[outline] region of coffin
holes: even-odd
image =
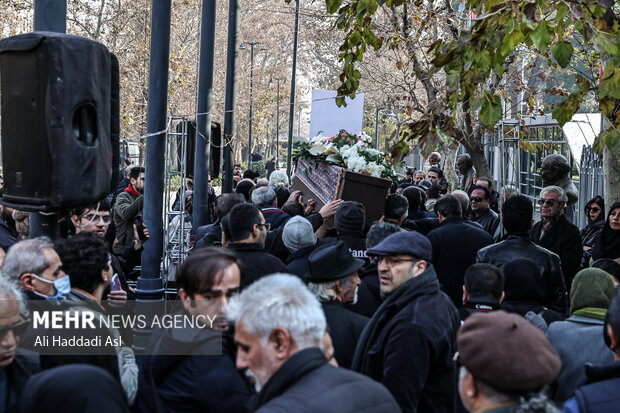
[[[346,201],[357,201],[364,205],[366,212],[366,226],[370,226],[375,221],[379,220],[383,214],[384,203],[392,183],[390,179],[377,178],[369,175],[357,173],[338,166],[299,159],[297,163],[292,190],[301,190],[304,201],[315,199],[317,212],[324,204],[336,199],[342,199]]]

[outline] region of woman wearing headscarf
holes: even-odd
[[[607,219],[600,234],[597,237],[592,250],[592,260],[595,261],[602,258],[609,258],[620,262],[620,202],[615,202],[611,207],[608,214]]]
[[[587,218],[587,225],[582,228],[580,232],[584,252],[581,267],[586,269],[589,265],[589,260],[592,253],[591,249],[595,242],[598,235],[601,231],[605,223],[604,208],[604,199],[598,195],[588,201],[584,207],[584,211]]]
[[[548,339],[558,352],[562,361],[562,369],[556,381],[554,388],[556,401],[563,402],[568,399],[585,378],[585,363],[603,364],[613,362],[613,353],[604,342],[603,334],[605,317],[615,286],[610,275],[598,268],[588,268],[578,272],[572,283],[570,295],[570,317],[564,321],[555,322],[550,325],[547,334]]]

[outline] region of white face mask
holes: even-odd
[[[65,275],[64,277],[56,279],[55,281],[51,281],[39,276],[35,274],[32,274],[35,278],[42,282],[54,285],[55,294],[51,296],[46,296],[35,291],[34,292],[35,294],[45,298],[47,300],[64,300],[71,290],[71,287],[69,275]]]

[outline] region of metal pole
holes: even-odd
[[[276,168],[278,168],[279,162],[279,103],[280,95],[279,91],[280,87],[280,80],[281,79],[277,78],[277,97],[276,118]]]
[[[236,90],[236,82],[235,75],[236,71],[239,22],[239,0],[229,0],[229,8],[227,54],[226,92],[225,101],[224,140],[223,181],[222,193],[228,193],[232,192],[233,182],[232,178],[233,170],[232,150],[231,146],[233,137],[235,132],[234,124],[235,120]]]
[[[66,33],[66,0],[35,0],[34,5],[34,31],[46,31],[62,33]],[[29,218],[29,237],[34,238],[40,236],[47,236],[54,239],[59,237],[58,215],[54,213],[50,214],[43,214],[32,211]]]
[[[375,133],[375,149],[378,149],[378,133],[379,117],[379,113],[382,108],[378,107],[376,109],[376,114]]]
[[[166,137],[168,69],[171,10],[171,0],[152,0],[152,9],[148,103],[147,116],[147,134],[161,132],[147,138],[146,153],[146,171],[144,195],[144,211],[143,216],[145,224],[149,231],[150,238],[144,245],[141,274],[138,279],[136,291],[137,301],[147,302],[162,301],[164,291],[160,268],[163,242],[163,196]],[[138,351],[145,349],[150,335],[150,331],[136,331],[134,338],[134,348]],[[137,305],[136,312],[140,313],[142,309]]]
[[[34,5],[34,31],[47,31],[61,33],[66,33],[66,0],[35,0]]]
[[[254,42],[250,42],[251,50],[251,65],[250,88],[250,99],[249,118],[248,153],[248,169],[251,169],[252,163],[252,119],[253,113],[252,115],[253,107],[253,72],[254,50],[254,46],[258,43]]]
[[[208,206],[208,193],[210,162],[211,122],[211,116],[213,85],[214,52],[215,42],[216,0],[203,0],[202,11],[200,56],[199,71],[199,79],[197,107],[195,155],[194,178],[194,196],[193,205],[192,228],[196,229],[201,226],[208,224],[209,215]]]
[[[294,120],[296,77],[297,54],[298,42],[299,14],[299,4],[300,0],[296,0],[295,22],[294,31],[294,42],[293,61],[291,81],[290,109],[289,114],[288,148],[287,149],[287,174],[290,178],[292,170],[292,154],[293,134]]]

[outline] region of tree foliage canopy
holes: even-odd
[[[466,0],[462,3],[437,0],[430,7],[435,10],[459,8],[468,12],[470,18],[447,22],[446,31],[450,36],[439,36],[427,49],[434,67],[444,69],[445,80],[444,101],[447,111],[436,111],[435,127],[448,134],[453,134],[459,111],[468,116],[477,112],[478,119],[486,128],[492,128],[502,117],[500,91],[493,86],[505,76],[518,48],[526,47],[545,59],[551,66],[573,70],[576,85],[553,110],[553,116],[562,126],[578,111],[588,93],[594,92],[600,109],[609,122],[596,143],[599,150],[604,145],[620,157],[620,31],[619,6],[610,0]],[[327,11],[338,14],[336,27],[346,33],[340,48],[339,59],[343,65],[338,92],[342,97],[338,104],[344,104],[344,96],[354,96],[361,77],[356,65],[370,48],[377,51],[385,47],[398,47],[403,38],[380,36],[376,31],[377,10],[412,9],[430,5],[427,0],[325,0]],[[593,76],[585,76],[570,63],[577,53],[575,42],[580,44],[590,59],[600,62],[601,72]],[[410,138],[425,138],[433,122],[417,122]],[[401,24],[414,24],[405,19]],[[417,42],[413,37],[404,41]]]

